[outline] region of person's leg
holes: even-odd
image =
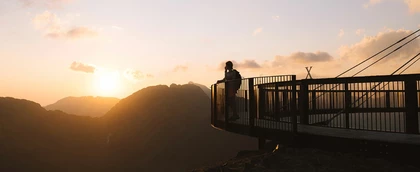
[[[231,108],[233,113],[231,117],[230,118],[231,120],[235,120],[239,118],[239,116],[237,112],[236,103],[236,96],[230,96],[229,99],[230,108]]]
[[[234,116],[238,116],[237,111],[236,100],[236,96],[233,96],[232,98],[232,102],[233,114]]]

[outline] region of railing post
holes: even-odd
[[[388,90],[385,92],[386,96],[386,108],[390,108],[390,103],[391,105],[390,100],[390,91]]]
[[[256,102],[254,88],[254,80],[255,79],[251,78],[249,79],[248,80],[249,99],[249,122],[250,130],[251,132],[254,126],[254,120],[256,116]]]
[[[259,110],[258,117],[256,117],[260,119],[263,118],[265,111],[265,93],[262,85],[260,85],[258,91],[259,89],[258,97],[259,95],[258,106]]]
[[[418,109],[417,88],[417,84],[415,79],[413,78],[409,78],[404,81],[405,95],[405,108],[406,112],[405,116],[406,126],[406,133],[413,134],[417,134],[419,133],[418,114]]]
[[[225,99],[224,102],[225,107],[224,109],[225,113],[224,111],[225,124],[224,122],[225,126],[224,126],[225,128],[224,129],[226,130],[228,126],[229,112],[229,106],[231,106],[227,104],[231,103],[227,101],[229,101],[228,98],[228,92],[229,94],[228,89],[229,89],[228,86],[229,85],[228,82],[230,81],[226,81],[224,84],[225,89],[224,92],[225,93],[224,98]]]
[[[308,83],[304,80],[302,80],[300,85],[299,98],[299,103],[300,119],[300,123],[305,124],[309,124],[309,108]]]
[[[275,101],[274,106],[275,110],[274,108],[275,119],[276,121],[280,121],[280,110],[279,95],[278,84],[276,83],[273,85],[275,86],[274,93],[275,94],[274,97],[274,101]]]
[[[311,92],[312,96],[311,95],[312,100],[312,111],[314,111],[315,113],[317,102],[316,90],[312,90],[312,94]]]
[[[271,85],[270,87],[271,97],[271,103],[272,107],[271,105],[272,108],[270,109],[272,114],[272,116],[275,120],[276,105],[275,98],[275,90],[271,89]],[[274,86],[276,84],[269,84]]]
[[[345,101],[344,99],[345,107],[345,115],[346,123],[345,121],[345,126],[348,130],[350,128],[350,124],[349,122],[350,118],[349,117],[349,113],[351,106],[351,95],[348,87],[348,83],[347,82],[343,83],[345,84]]]
[[[245,101],[245,105],[244,104],[245,108],[245,112],[248,112],[249,106],[248,108],[248,103],[246,101],[249,100],[248,97],[248,93],[245,89],[244,93]]]
[[[292,118],[292,123],[293,127],[292,129],[293,133],[297,133],[297,116],[296,99],[296,95],[297,91],[296,86],[296,77],[294,74],[292,77],[292,97],[291,95],[292,100],[291,104]]]
[[[211,97],[211,124],[214,125],[215,123],[215,114],[217,111],[216,106],[217,108],[217,102],[215,98],[217,97],[216,91],[215,91],[217,86],[216,85],[218,84],[215,84],[211,86],[211,94],[212,92]]]
[[[290,90],[286,90],[282,91],[283,95],[282,100],[283,98],[283,105],[282,103],[283,111],[288,111],[289,113],[291,109],[288,108],[289,104],[287,103],[289,103],[289,99],[288,92]]]

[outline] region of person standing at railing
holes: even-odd
[[[228,120],[234,120],[239,119],[239,115],[237,114],[236,103],[236,94],[241,84],[241,76],[237,70],[233,68],[233,64],[231,61],[227,61],[225,67],[225,76],[222,80],[218,80],[217,83],[220,83],[225,82],[225,84],[228,90],[227,91],[227,99],[226,104],[232,109],[233,113],[233,116]]]

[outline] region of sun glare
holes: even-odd
[[[114,95],[118,92],[119,82],[119,76],[118,72],[114,72],[102,71],[104,72],[100,72],[96,73],[95,78],[95,82],[94,80],[95,85],[96,86],[94,86],[97,93],[103,96],[110,96]]]

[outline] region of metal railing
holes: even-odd
[[[261,98],[265,93],[266,88],[273,82],[286,82],[294,80],[295,82],[295,75],[280,75],[278,76],[270,76],[250,78],[241,79],[241,86],[237,92],[235,100],[236,111],[239,117],[239,119],[232,121],[228,119],[234,115],[233,109],[229,106],[228,97],[230,82],[236,82],[234,81],[230,81],[223,83],[215,84],[211,86],[212,94],[212,114],[211,121],[212,125],[219,128],[226,129],[229,124],[236,124],[251,127],[259,127],[277,129],[288,130],[292,129],[290,121],[284,121],[266,120],[261,117],[269,117],[262,112],[257,111],[262,108],[256,105],[258,104],[262,105],[264,100]]]
[[[223,129],[229,129],[228,126],[244,126],[250,129],[257,127],[267,129],[297,132],[297,125],[315,125],[327,127],[374,131],[418,134],[420,119],[420,74],[410,74],[408,75],[378,76],[313,79],[297,80],[294,75],[270,76],[243,79],[241,87],[237,92],[236,105],[239,119],[234,121],[228,119],[234,113],[225,103],[229,82],[212,85],[212,126]]]

